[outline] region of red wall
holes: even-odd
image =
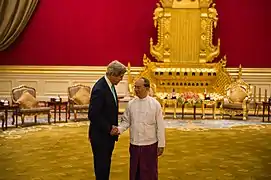
[[[133,66],[137,66],[142,65],[142,55],[149,52],[149,38],[155,35],[155,30],[153,26],[152,14],[157,0],[139,0],[135,1],[123,0],[101,0],[97,1],[91,0],[41,0],[36,11],[31,20],[28,26],[14,44],[4,52],[0,52],[0,64],[5,65],[107,65],[111,60],[116,59],[121,61],[125,64],[130,61]],[[270,0],[217,0],[217,7],[220,20],[217,34],[221,39],[221,54],[228,54],[228,67],[235,67],[241,64],[245,67],[271,67],[271,63],[268,56],[270,37],[267,37],[267,32],[271,32],[270,24],[271,12],[266,9],[271,6]]]

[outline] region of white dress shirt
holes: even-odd
[[[110,81],[106,75],[104,76],[106,81],[108,85],[110,90],[111,90],[113,96],[115,96],[115,94],[112,90],[112,85],[113,85]]]
[[[160,103],[155,99],[149,96],[142,99],[137,97],[130,101],[129,102],[127,107],[122,117],[121,116],[121,121],[118,127],[120,134],[129,128],[130,132],[130,143],[134,145],[150,145],[158,142],[158,147],[165,147],[165,127]]]

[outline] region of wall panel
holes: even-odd
[[[26,85],[31,86],[37,89],[37,98],[40,100],[49,100],[50,97],[59,95],[66,100],[67,97],[67,89],[68,87],[78,83],[83,84],[90,86],[93,86],[96,81],[105,74],[106,67],[86,67],[82,66],[76,68],[60,66],[62,67],[48,66],[0,66],[0,98],[6,98],[10,99],[10,95],[12,88],[16,87],[20,85]],[[242,77],[247,83],[256,88],[256,98],[259,99],[259,88],[261,88],[261,94],[262,100],[265,96],[265,92],[267,93],[267,97],[271,97],[271,68],[244,68],[243,70]],[[126,75],[116,88],[119,96],[123,97],[128,95],[128,88],[127,76]],[[227,70],[232,77],[236,78],[238,74],[238,68],[228,68]],[[133,75],[137,74],[141,68],[135,67],[131,69]]]

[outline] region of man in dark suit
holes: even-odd
[[[109,180],[112,153],[114,148],[115,143],[118,139],[118,136],[112,134],[118,124],[118,100],[116,91],[114,86],[118,84],[122,79],[126,71],[126,67],[118,61],[114,61],[109,64],[107,68],[106,75],[98,80],[95,84],[92,89],[89,108],[88,117],[90,121],[89,134],[89,138],[91,143],[94,160],[94,168],[96,180]]]

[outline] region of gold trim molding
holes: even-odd
[[[48,74],[87,74],[94,75],[104,73],[106,70],[106,66],[25,66],[16,66],[7,65],[3,66],[0,66],[0,74],[4,73],[8,73],[23,74],[21,73],[28,74],[41,74],[39,73]],[[142,68],[138,67],[133,67],[132,70],[134,72],[138,72]]]
[[[75,74],[100,74],[105,72],[106,70],[106,66],[16,66],[6,65],[4,66],[0,66],[0,73],[13,73],[38,74],[42,73],[49,74],[66,74],[70,73]],[[261,76],[264,75],[271,76],[271,68],[242,68],[242,73],[244,76],[247,75],[257,75]],[[229,73],[233,75],[238,75],[238,67],[234,68],[226,68]],[[131,67],[131,73],[136,74],[141,71],[143,67]]]
[[[271,68],[242,68],[242,75],[245,76],[247,75],[260,76],[264,75],[271,76]],[[226,71],[233,75],[236,75],[234,74],[238,75],[238,68],[225,68],[228,70]]]

